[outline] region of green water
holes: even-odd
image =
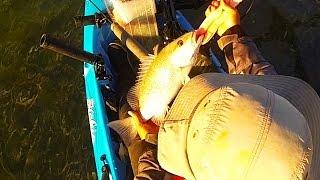
[[[89,127],[87,119],[82,71],[82,64],[56,54],[45,52],[37,47],[41,33],[47,32],[63,39],[70,39],[77,47],[82,47],[82,29],[74,29],[72,17],[83,13],[83,1],[65,0],[56,1],[42,0],[5,0],[0,2],[0,114],[0,179],[27,179],[86,178],[94,171],[94,165]]]

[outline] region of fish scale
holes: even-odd
[[[158,123],[165,115],[168,109],[168,105],[176,95],[184,83],[189,79],[188,75],[193,64],[193,56],[197,53],[201,43],[192,43],[192,37],[193,33],[191,32],[185,34],[169,44],[156,56],[147,57],[140,66],[137,79],[137,84],[129,92],[127,98],[130,105],[134,110],[140,112],[144,120],[149,120],[151,119]]]
[[[185,34],[169,44],[164,48],[161,51],[157,56],[150,56],[146,58],[140,66],[137,78],[136,83],[129,91],[127,97],[127,101],[134,111],[135,112],[129,112],[130,117],[122,120],[112,121],[108,125],[119,134],[124,141],[127,147],[129,146],[136,137],[137,133],[141,137],[145,138],[146,134],[158,132],[158,128],[155,124],[159,125],[165,116],[168,110],[168,106],[182,87],[189,79],[188,75],[194,63],[194,58],[198,53],[203,37],[200,37],[196,43],[192,42],[193,33],[191,32]],[[150,118],[154,123],[149,123]],[[140,123],[140,121],[147,121],[149,122]]]

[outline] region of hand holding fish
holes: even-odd
[[[147,139],[146,138],[148,134],[157,134],[159,130],[159,126],[155,125],[152,121],[143,122],[140,116],[134,112],[130,111],[127,113],[132,117],[133,123],[141,140]]]
[[[216,33],[221,36],[222,34],[230,28],[236,25],[240,25],[240,16],[238,12],[235,8],[241,1],[242,0],[215,0],[210,4],[205,13],[206,17],[205,19],[200,26],[196,33],[196,38],[202,35],[204,35],[205,36],[203,41],[202,44],[206,44],[214,35]]]
[[[108,124],[108,126],[114,130],[119,134],[123,141],[127,148],[128,147],[137,139],[137,138],[143,140],[147,138],[148,134],[157,134],[159,130],[159,126],[155,125],[152,121],[143,122],[141,115],[137,112],[129,111],[128,114],[131,115],[127,118],[121,120],[113,121]],[[137,136],[138,134],[139,138]]]

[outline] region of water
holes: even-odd
[[[0,115],[1,119],[0,124],[0,179],[26,179],[87,178],[91,172],[95,171],[93,161],[89,127],[87,119],[82,71],[82,64],[56,54],[45,52],[37,47],[41,33],[47,32],[63,39],[69,39],[78,47],[82,47],[82,29],[74,29],[72,16],[82,14],[83,6],[82,1],[62,0],[58,1],[40,0],[24,1],[20,0],[5,0],[0,2],[0,32],[1,36],[0,53]]]
[[[52,1],[46,0],[32,0],[28,1],[16,0],[2,0],[0,4],[0,116],[0,179],[88,179],[95,170],[93,161],[89,127],[87,120],[85,101],[82,64],[56,54],[42,51],[38,47],[38,42],[42,33],[46,32],[63,39],[68,39],[78,47],[82,47],[82,29],[74,29],[72,17],[83,13],[83,1],[69,0]],[[263,55],[273,63],[281,74],[296,76],[303,78],[320,91],[320,77],[317,71],[320,63],[317,59],[320,55],[318,50],[320,39],[319,6],[318,1],[309,0],[301,1],[295,0],[281,1],[270,0],[256,2],[247,16],[242,22],[243,27],[256,41]],[[200,24],[204,8],[200,11],[185,11],[193,24]],[[252,1],[245,1],[241,8],[243,14]]]

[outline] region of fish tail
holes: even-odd
[[[133,122],[133,121],[132,117],[129,117],[122,120],[119,120],[113,121],[108,124],[108,126],[118,133],[126,146],[127,147],[129,147],[132,143],[137,137],[137,131]]]

